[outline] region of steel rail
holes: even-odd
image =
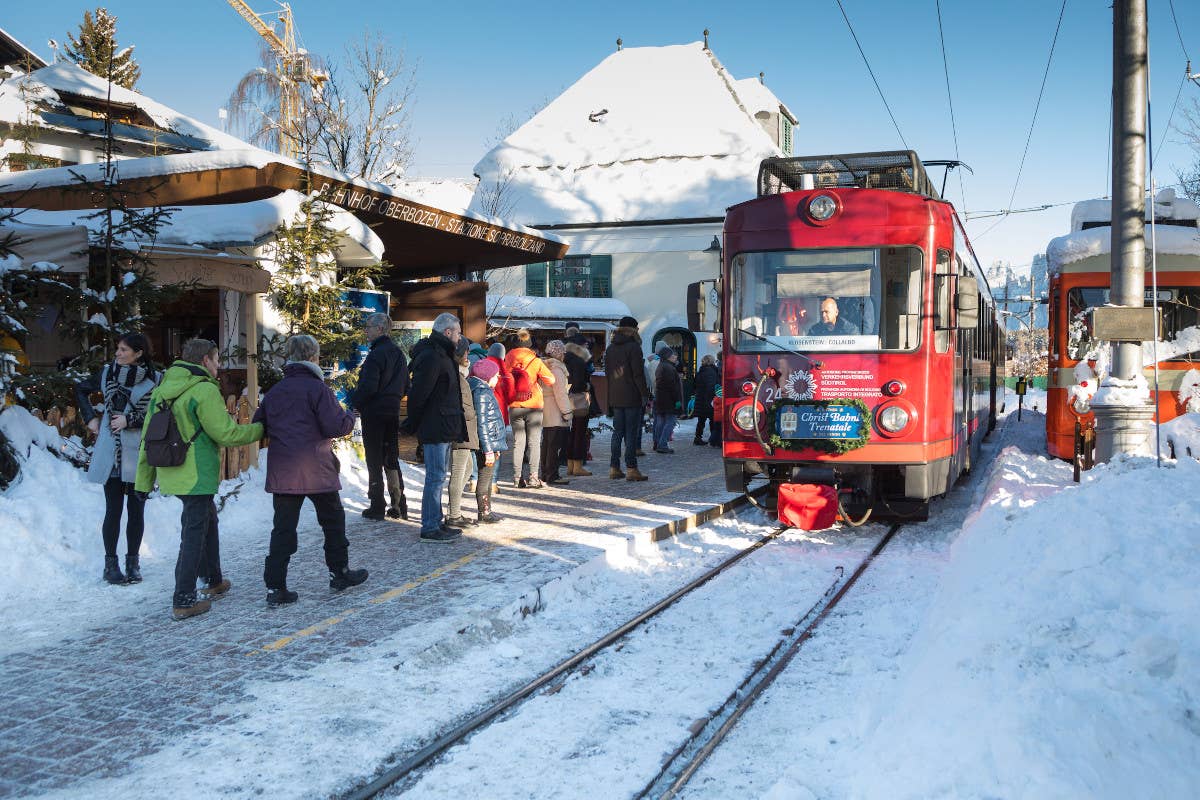
[[[702,723],[696,722],[691,728],[692,734],[667,758],[658,774],[634,797],[639,798],[653,797],[659,800],[671,800],[684,787],[752,705],[786,668],[802,645],[813,636],[814,631],[851,588],[904,524],[898,523],[892,526],[844,583],[839,576],[822,597],[797,623],[796,628],[810,620],[797,636],[794,628],[778,641],[767,657],[763,659],[721,706]],[[677,764],[684,758],[690,759],[678,769]],[[668,781],[670,785],[657,794],[659,788]]]
[[[345,800],[367,800],[375,797],[490,722],[498,716],[522,702],[536,692],[577,667],[676,603],[680,599],[707,583],[741,560],[777,538],[789,528],[779,527],[763,536],[746,548],[722,562],[596,641],[443,734],[363,786],[344,795]]]

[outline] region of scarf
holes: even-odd
[[[132,388],[153,374],[150,368],[143,364],[121,365],[114,361],[108,368],[103,387],[104,403],[110,417],[121,413],[126,416],[128,428],[140,428],[150,399],[151,392],[144,393],[135,405],[130,403]],[[114,474],[120,475],[122,449],[118,435],[115,448]]]

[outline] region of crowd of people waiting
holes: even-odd
[[[399,436],[416,438],[426,467],[420,514],[420,541],[438,543],[455,541],[466,527],[500,522],[491,505],[502,469],[510,470],[513,488],[534,489],[565,484],[570,477],[590,477],[588,419],[599,412],[591,384],[593,356],[577,324],[568,323],[563,340],[551,340],[537,353],[527,329],[487,348],[464,338],[458,318],[446,312],[434,319],[431,333],[412,348],[410,362],[391,337],[391,318],[379,312],[364,319],[363,334],[370,346],[345,409],[325,381],[317,340],[298,334],[286,340],[283,378],[266,392],[251,422],[239,425],[229,416],[216,379],[220,358],[215,342],[199,338],[186,341],[179,358],[163,372],[155,368],[147,337],[133,332],[119,338],[113,361],[76,388],[95,441],[87,479],[103,484],[106,507],[102,530],[105,552],[104,580],[117,585],[142,581],[139,557],[148,492],[179,496],[183,504],[172,608],[174,619],[203,615],[232,585],[222,573],[216,503],[221,447],[245,445],[269,437],[265,490],[272,495],[274,518],[263,573],[270,607],[295,603],[299,596],[287,587],[288,562],[297,549],[297,524],[306,497],[313,505],[322,533],[331,590],[340,591],[367,581],[367,570],[351,569],[338,461],[332,440],[349,435],[360,417],[369,500],[361,516],[371,520],[408,520],[409,513],[399,461]],[[652,367],[644,360],[636,319],[622,319],[604,355],[610,416],[613,420],[609,478],[638,482],[649,477],[638,468],[645,408],[653,397],[653,448],[669,455],[671,434],[684,405],[677,353],[661,344]],[[712,399],[720,384],[716,363],[707,355],[696,375],[697,446],[707,418],[713,447],[720,444],[719,427],[712,421]],[[462,512],[464,490],[473,479],[477,514],[473,519]],[[127,553],[122,573],[117,552],[122,514],[126,516]],[[104,397],[98,412],[86,398],[96,391]],[[407,417],[400,419],[401,403],[407,396]],[[449,480],[449,508],[441,503]]]

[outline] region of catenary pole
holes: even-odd
[[[1147,19],[1146,0],[1115,0],[1113,8],[1114,22],[1113,47],[1113,158],[1111,280],[1110,303],[1119,307],[1144,307],[1145,242],[1146,98],[1147,58]],[[1107,461],[1117,453],[1134,451],[1144,442],[1148,431],[1147,404],[1130,405],[1127,399],[1117,397],[1112,404],[1096,402],[1097,461]],[[1112,345],[1112,365],[1109,379],[1114,387],[1130,387],[1143,371],[1141,343],[1136,341],[1114,341]]]

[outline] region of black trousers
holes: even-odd
[[[398,451],[399,415],[365,415],[361,417],[363,443],[368,474],[368,497],[371,509],[382,512],[386,506],[384,470],[400,470]]]
[[[573,417],[570,431],[568,449],[568,460],[586,461],[588,450],[588,417]]]
[[[106,556],[116,556],[123,509],[128,511],[126,528],[127,554],[136,557],[139,553],[144,531],[144,511],[145,501],[137,496],[132,483],[123,482],[119,476],[112,476],[104,483],[105,513],[102,525],[103,542]]]
[[[696,413],[696,429],[694,441],[698,442],[702,441],[704,427],[707,419],[710,429],[710,438],[716,434],[713,422],[713,416],[711,413],[705,414]],[[719,435],[717,440],[719,441]]]
[[[210,586],[223,580],[220,563],[218,515],[213,495],[182,495],[183,510],[181,516],[181,543],[175,571],[175,589],[173,599],[177,607],[195,600],[196,580],[202,575]]]
[[[543,436],[542,441],[541,473],[540,478],[544,481],[558,476],[560,465],[560,454],[570,429],[560,426],[558,427],[544,427],[542,432]]]
[[[318,522],[324,534],[324,548],[326,565],[331,572],[339,572],[348,566],[348,541],[345,534],[345,515],[339,492],[306,495],[273,494],[274,522],[270,540],[269,552],[265,560],[263,578],[268,589],[286,588],[287,573],[290,557],[297,551],[297,527],[301,508],[306,497],[311,501],[316,511]]]

